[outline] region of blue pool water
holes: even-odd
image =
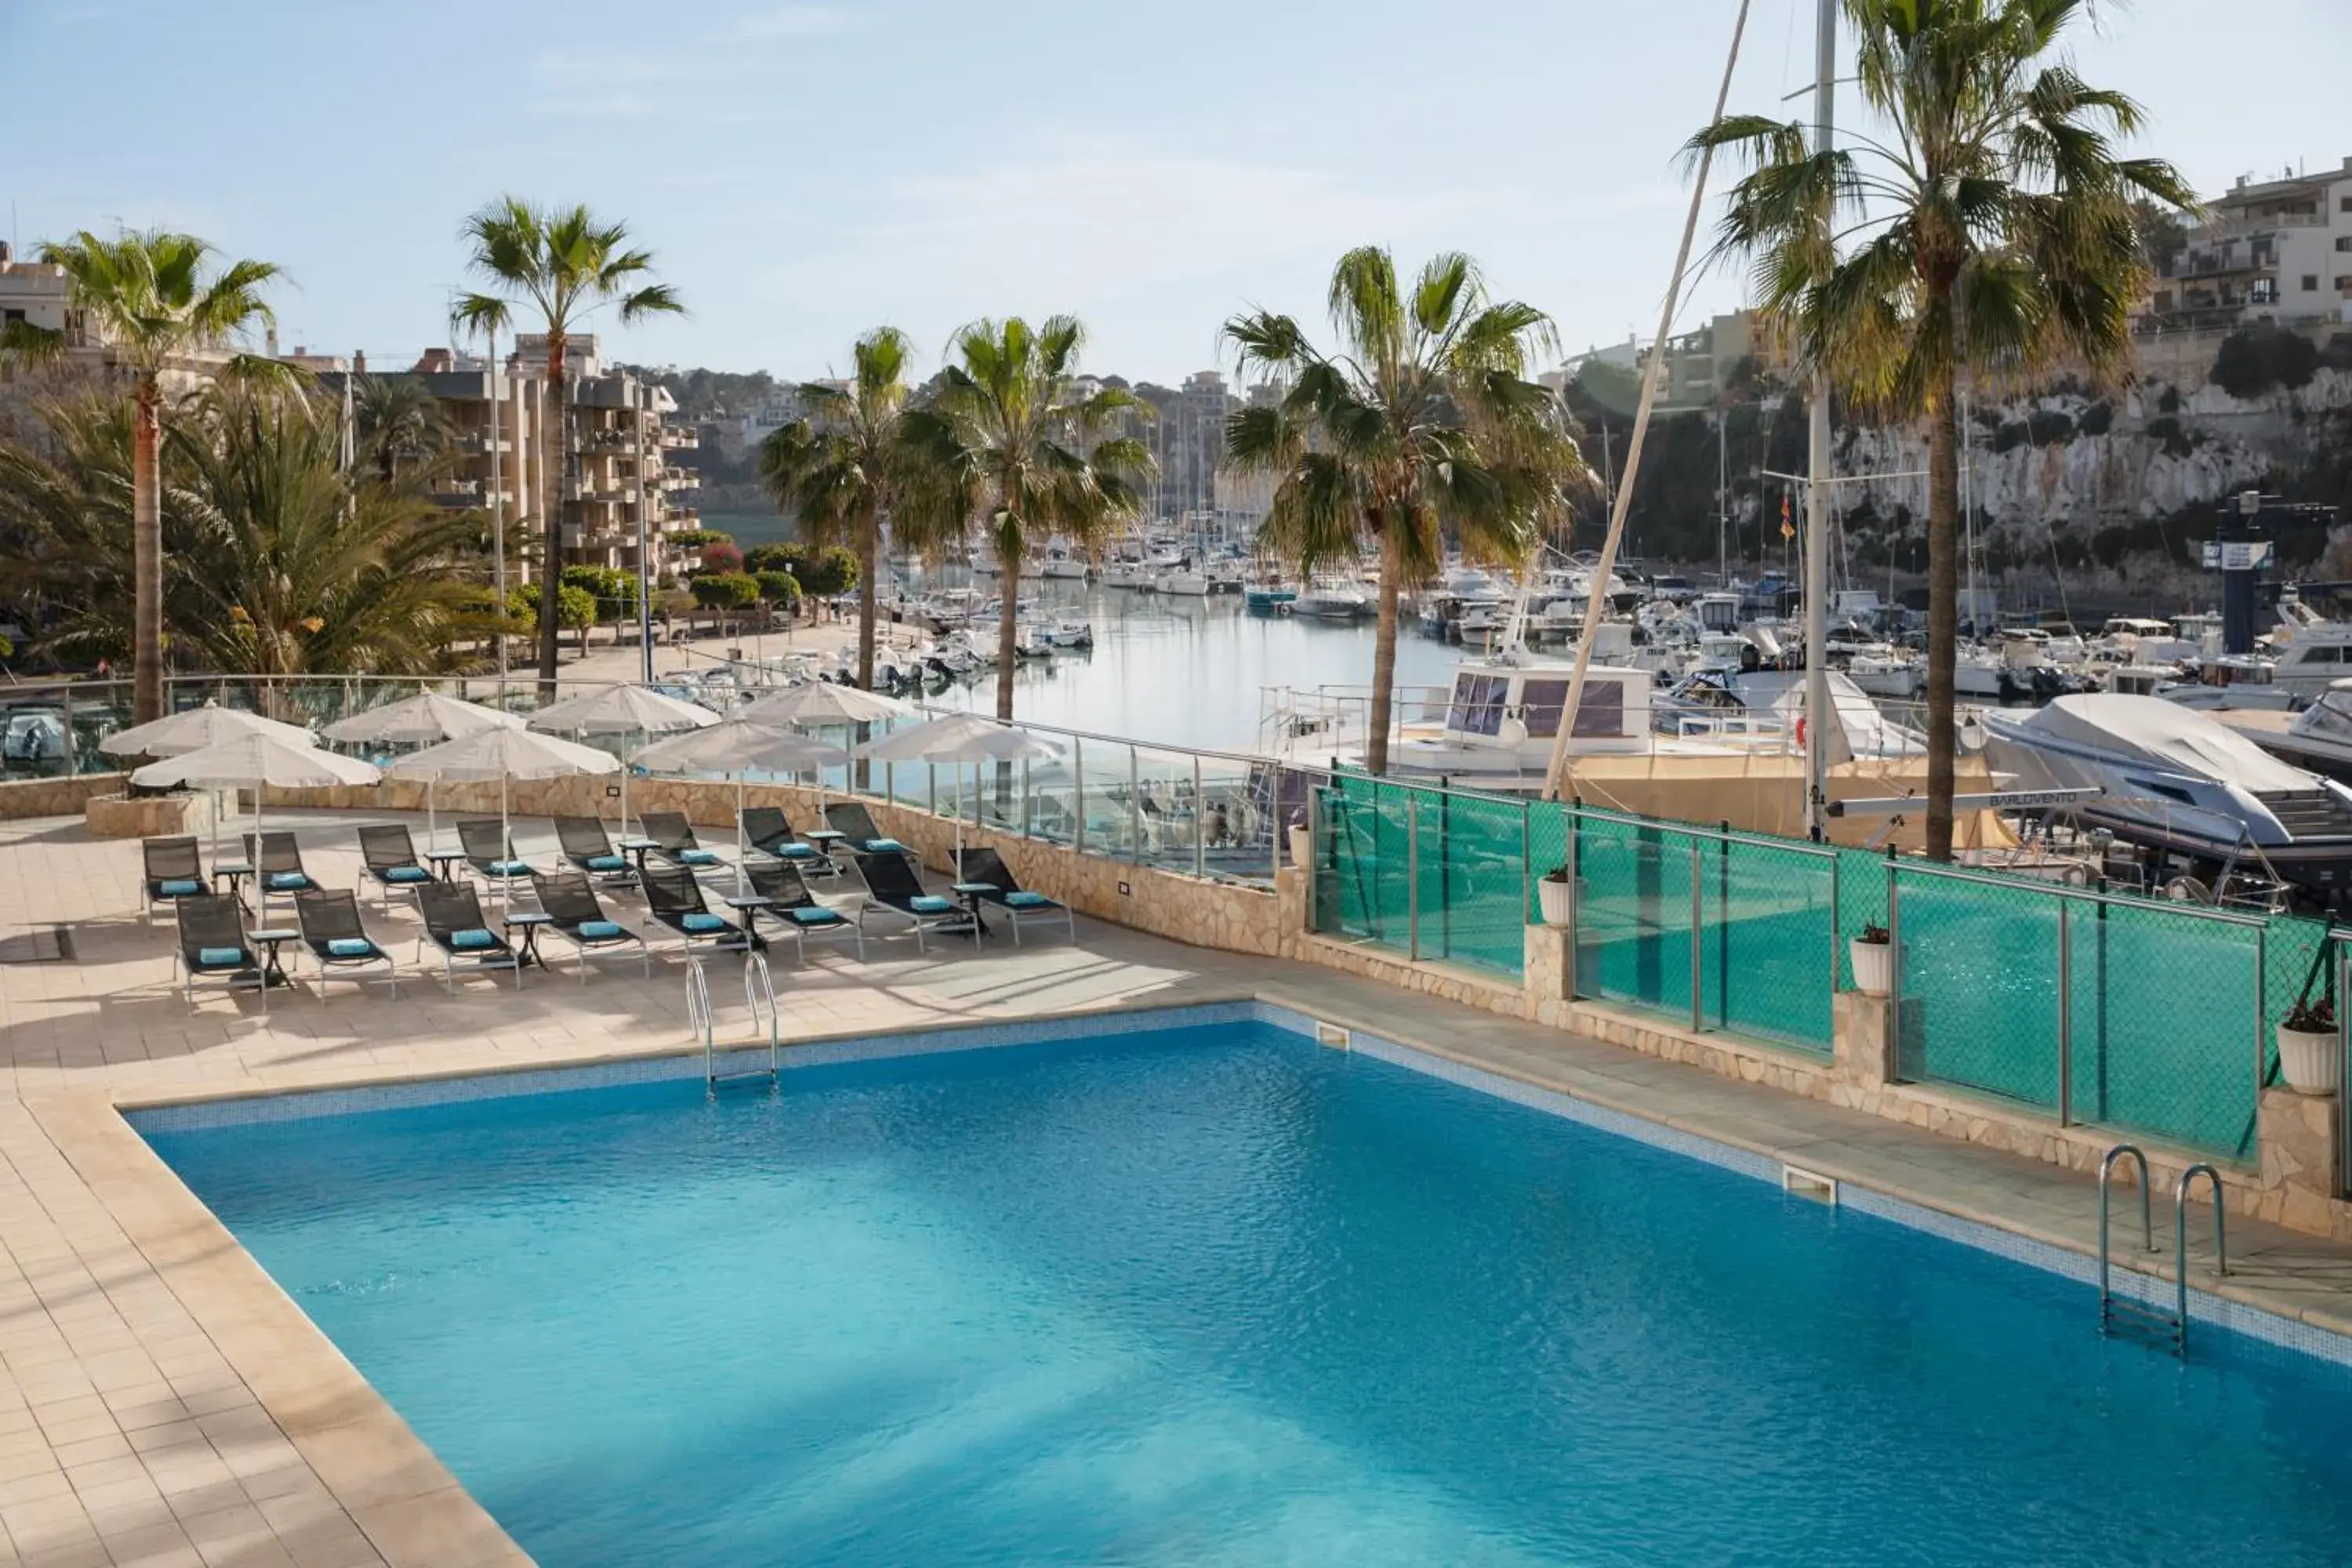
[[[2352,1399],[2335,1371],[2208,1331],[2195,1362],[2096,1336],[2082,1286],[1285,1032],[1231,1026],[795,1070],[779,1099],[738,1092],[709,1105],[694,1081],[149,1134],[153,1144],[513,1534],[548,1568],[614,1564],[2341,1563],[2352,1554]]]

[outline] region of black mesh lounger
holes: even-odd
[[[826,804],[824,810],[828,826],[843,835],[843,846],[854,854],[906,853],[905,846],[896,839],[881,834],[867,807],[860,802],[844,801]]]
[[[646,863],[641,874],[648,909],[654,919],[680,937],[682,950],[689,950],[699,942],[727,951],[746,951],[762,944],[755,933],[707,909],[701,889],[690,869],[682,866]]]
[[[373,940],[365,930],[355,894],[352,891],[310,889],[293,894],[301,939],[318,964],[320,1000],[326,1001],[326,981],[336,972],[363,986],[376,966],[380,965],[391,996],[396,999],[396,966],[390,953]]]
[[[203,873],[197,839],[193,836],[151,838],[142,841],[143,915],[151,920],[157,906],[172,904],[179,900],[211,895],[213,889],[209,879]]]
[[[805,942],[809,938],[846,937],[855,940],[861,961],[865,954],[862,925],[818,900],[808,887],[798,867],[789,861],[754,861],[745,868],[754,893],[773,901],[766,907],[747,910],[747,924],[756,924],[757,916],[767,915],[794,937],[797,961],[805,963]]]
[[[627,957],[633,946],[646,977],[650,976],[650,949],[641,933],[611,919],[603,909],[585,871],[566,871],[536,875],[532,883],[541,910],[550,917],[550,928],[574,944],[580,980],[585,984],[588,958],[611,953]]]
[[[927,951],[926,933],[971,934],[977,946],[982,928],[973,914],[948,898],[925,893],[909,859],[901,852],[887,851],[855,854],[855,865],[870,895],[858,914],[861,924],[876,908],[887,909],[909,920],[918,938],[919,951]]]
[[[750,806],[740,813],[740,825],[746,844],[769,858],[795,865],[804,874],[838,875],[839,868],[816,846],[801,838],[793,828],[785,812],[778,806]]]
[[[560,816],[553,818],[562,854],[568,864],[583,872],[592,874],[610,882],[633,883],[628,859],[614,849],[601,821],[590,816]]]
[[[178,895],[173,901],[178,940],[174,963],[184,998],[193,1005],[195,1001],[194,988],[199,979],[222,979],[232,984],[248,977],[259,979],[260,962],[245,934],[245,910],[237,899],[225,894],[202,893]]]
[[[388,910],[392,892],[412,893],[418,885],[433,879],[431,871],[418,860],[407,826],[398,824],[363,826],[358,829],[365,875],[379,887],[381,905]]]
[[[655,854],[671,863],[698,872],[724,865],[720,855],[699,845],[690,824],[683,812],[641,812],[639,820],[645,837],[655,842]]]
[[[497,819],[462,819],[456,825],[468,867],[487,884],[524,880],[534,875],[534,868],[515,857],[510,838],[501,835],[502,824]]]
[[[461,960],[470,961],[481,968],[512,967],[519,989],[521,983],[520,966],[510,945],[489,925],[483,913],[476,889],[470,884],[435,881],[418,886],[418,905],[427,931],[424,941],[429,941],[440,951],[444,961],[445,988],[454,992],[455,964]]]
[[[1021,944],[1021,931],[1024,921],[1064,923],[1071,941],[1075,942],[1075,916],[1066,904],[1022,888],[996,849],[986,847],[967,847],[959,852],[958,881],[975,886],[986,885],[995,890],[978,894],[979,898],[1003,910],[1012,924],[1016,947]]]

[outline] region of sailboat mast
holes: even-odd
[[[1804,572],[1806,694],[1804,710],[1809,719],[1805,738],[1805,820],[1809,834],[1818,840],[1826,834],[1826,778],[1832,716],[1828,695],[1826,645],[1828,584],[1829,491],[1832,479],[1830,384],[1826,369],[1817,366],[1811,378]],[[1833,144],[1837,0],[1818,0],[1814,145],[1817,153],[1827,153]]]

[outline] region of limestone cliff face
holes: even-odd
[[[2251,486],[2273,489],[2342,447],[2352,426],[2352,373],[2325,367],[2303,388],[2240,401],[2210,383],[2187,393],[2167,383],[2144,382],[2106,398],[2061,393],[1970,408],[1973,442],[1967,479],[1981,520],[1993,530],[2093,529],[2211,506]],[[1848,487],[1847,505],[1864,501],[1881,521],[1908,511],[1915,526],[1926,510],[1927,439],[1916,429],[1854,428],[1843,433],[1837,462],[1841,473],[1887,476]]]

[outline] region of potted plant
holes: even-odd
[[[1850,943],[1851,961],[1856,989],[1865,995],[1880,997],[1888,995],[1892,990],[1894,946],[1888,927],[1869,921]]]
[[[1312,859],[1312,836],[1305,810],[1301,808],[1293,810],[1288,820],[1287,828],[1291,861],[1295,866],[1308,867]]]
[[[1548,925],[1564,927],[1570,923],[1573,903],[1569,868],[1562,864],[1547,872],[1538,882],[1538,907],[1543,922]]]
[[[2277,1042],[2282,1073],[2289,1088],[2309,1096],[2337,1093],[2341,1079],[2341,1052],[2333,1002],[2324,998],[2317,1001],[2301,1001],[2288,1010],[2277,1027]]]

